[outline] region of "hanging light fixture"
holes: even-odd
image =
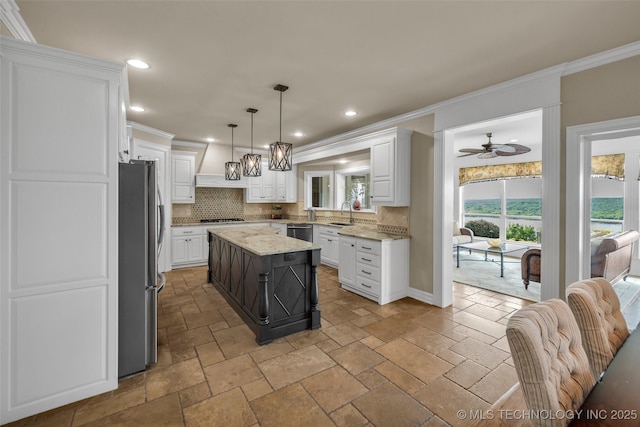
[[[231,161],[225,163],[225,180],[240,180],[241,178],[240,173],[241,175],[241,166],[239,162],[233,162],[233,153],[234,147],[233,143],[234,139],[233,137],[234,129],[238,126],[235,124],[227,124],[231,129],[232,140],[231,149]]]
[[[251,154],[245,154],[242,159],[243,167],[243,176],[256,177],[261,175],[261,160],[262,156],[259,154],[253,154],[253,121],[254,115],[258,110],[253,108],[249,108],[245,111],[251,113]]]
[[[288,143],[282,142],[282,93],[288,89],[288,86],[278,84],[273,89],[280,92],[280,140],[269,145],[269,170],[288,171],[292,170],[292,144]]]

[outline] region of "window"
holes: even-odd
[[[336,207],[340,206],[345,202],[349,202],[354,210],[372,210],[370,188],[370,166],[365,166],[352,169],[347,169],[336,171]]]
[[[304,194],[304,203],[305,209],[313,208],[320,209],[333,209],[333,171],[306,171],[304,174],[305,189]]]

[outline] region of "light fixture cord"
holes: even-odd
[[[254,129],[253,122],[254,114],[252,111],[251,116],[251,153],[253,156],[253,135],[254,137],[253,130]]]
[[[234,129],[235,128],[231,127],[232,131],[232,151],[231,162],[233,162],[233,158],[234,142]]]
[[[282,104],[282,99],[283,93],[284,92],[280,91],[280,133],[279,142],[282,142]]]

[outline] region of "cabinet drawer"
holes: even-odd
[[[356,258],[356,262],[372,266],[379,268],[380,266],[380,256],[372,253],[362,252],[357,252]]]
[[[371,280],[358,276],[356,277],[355,287],[363,291],[376,296],[376,297],[380,295],[380,281]]]
[[[375,281],[380,281],[380,268],[365,264],[357,262],[356,267],[356,275],[360,278],[364,278]]]
[[[338,237],[339,235],[338,233],[339,229],[335,227],[325,226],[319,226],[319,233],[331,236]]]
[[[381,246],[380,242],[375,241],[371,240],[358,239],[357,246],[357,250],[360,252],[378,255],[380,255],[381,251]]]
[[[202,227],[172,227],[171,232],[173,237],[181,236],[204,235],[206,230]]]

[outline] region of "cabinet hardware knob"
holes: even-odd
[[[366,247],[362,246],[363,249],[367,250],[371,250],[373,248],[369,247]]]
[[[372,286],[371,285],[367,285],[363,283],[361,283],[361,285],[367,288],[371,288]]]
[[[368,258],[361,257],[361,259],[365,261],[369,262],[373,261],[370,259],[366,259]]]
[[[373,273],[363,270],[361,270],[361,272],[366,274],[370,275]]]

